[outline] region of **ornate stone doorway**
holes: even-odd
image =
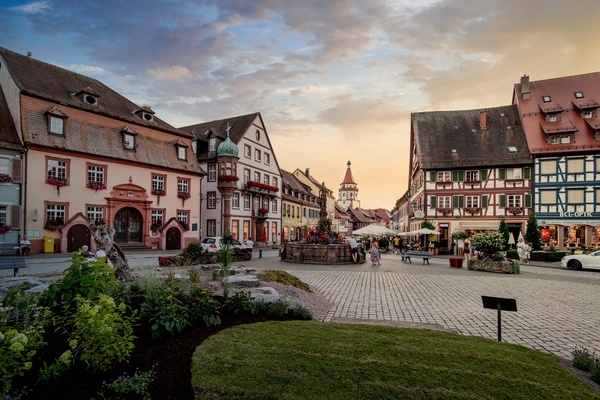
[[[115,236],[114,239],[116,243],[135,243],[142,242],[143,237],[142,228],[142,224],[143,220],[142,215],[138,210],[132,207],[125,207],[118,211],[114,219]]]

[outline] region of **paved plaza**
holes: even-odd
[[[518,312],[502,311],[502,340],[547,352],[569,359],[577,345],[600,354],[600,271],[573,271],[557,268],[556,264],[523,265],[521,275],[489,273],[450,268],[448,258],[437,257],[430,260],[431,265],[423,265],[421,260],[415,259],[412,264],[404,263],[399,255],[383,254],[381,267],[373,267],[369,264],[337,266],[294,264],[279,261],[277,250],[255,250],[253,260],[235,264],[261,269],[278,269],[287,271],[310,285],[312,289],[324,295],[333,305],[321,320],[328,322],[347,322],[359,320],[363,322],[450,330],[461,334],[497,339],[497,311],[483,308],[481,295],[516,299]],[[22,272],[26,275],[39,275],[63,270],[68,264],[69,257],[62,255],[39,255],[27,260],[28,268]],[[131,266],[157,265],[157,253],[127,254]]]

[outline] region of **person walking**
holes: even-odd
[[[356,264],[358,261],[357,262],[358,252],[358,245],[357,241],[354,237],[350,237],[348,240],[348,244],[350,245],[351,250],[351,254],[353,262],[354,263]]]
[[[372,266],[379,266],[380,264],[380,259],[379,246],[377,241],[376,238],[373,238],[371,244],[370,255],[370,259],[372,263]]]
[[[470,256],[471,252],[470,243],[469,241],[465,241],[464,243],[464,247],[463,252],[465,259],[468,260]]]
[[[254,244],[254,243],[251,238],[252,237],[248,237],[245,244],[247,249],[251,252],[252,252]]]
[[[400,254],[400,249],[401,241],[399,237],[397,236],[395,236],[393,240],[393,254]]]

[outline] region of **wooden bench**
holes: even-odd
[[[422,258],[423,260],[423,264],[427,263],[429,266],[429,259],[433,257],[433,253],[431,252],[425,251],[407,250],[403,256],[406,263],[407,260],[410,264],[411,262],[411,257],[418,258]]]
[[[11,257],[0,257],[0,269],[13,269],[14,273],[13,272],[13,277],[16,277],[20,268],[28,268],[25,264],[25,259],[23,258]]]

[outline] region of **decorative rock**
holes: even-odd
[[[226,283],[233,286],[242,287],[257,287],[260,283],[258,277],[254,275],[234,275],[226,278]]]

